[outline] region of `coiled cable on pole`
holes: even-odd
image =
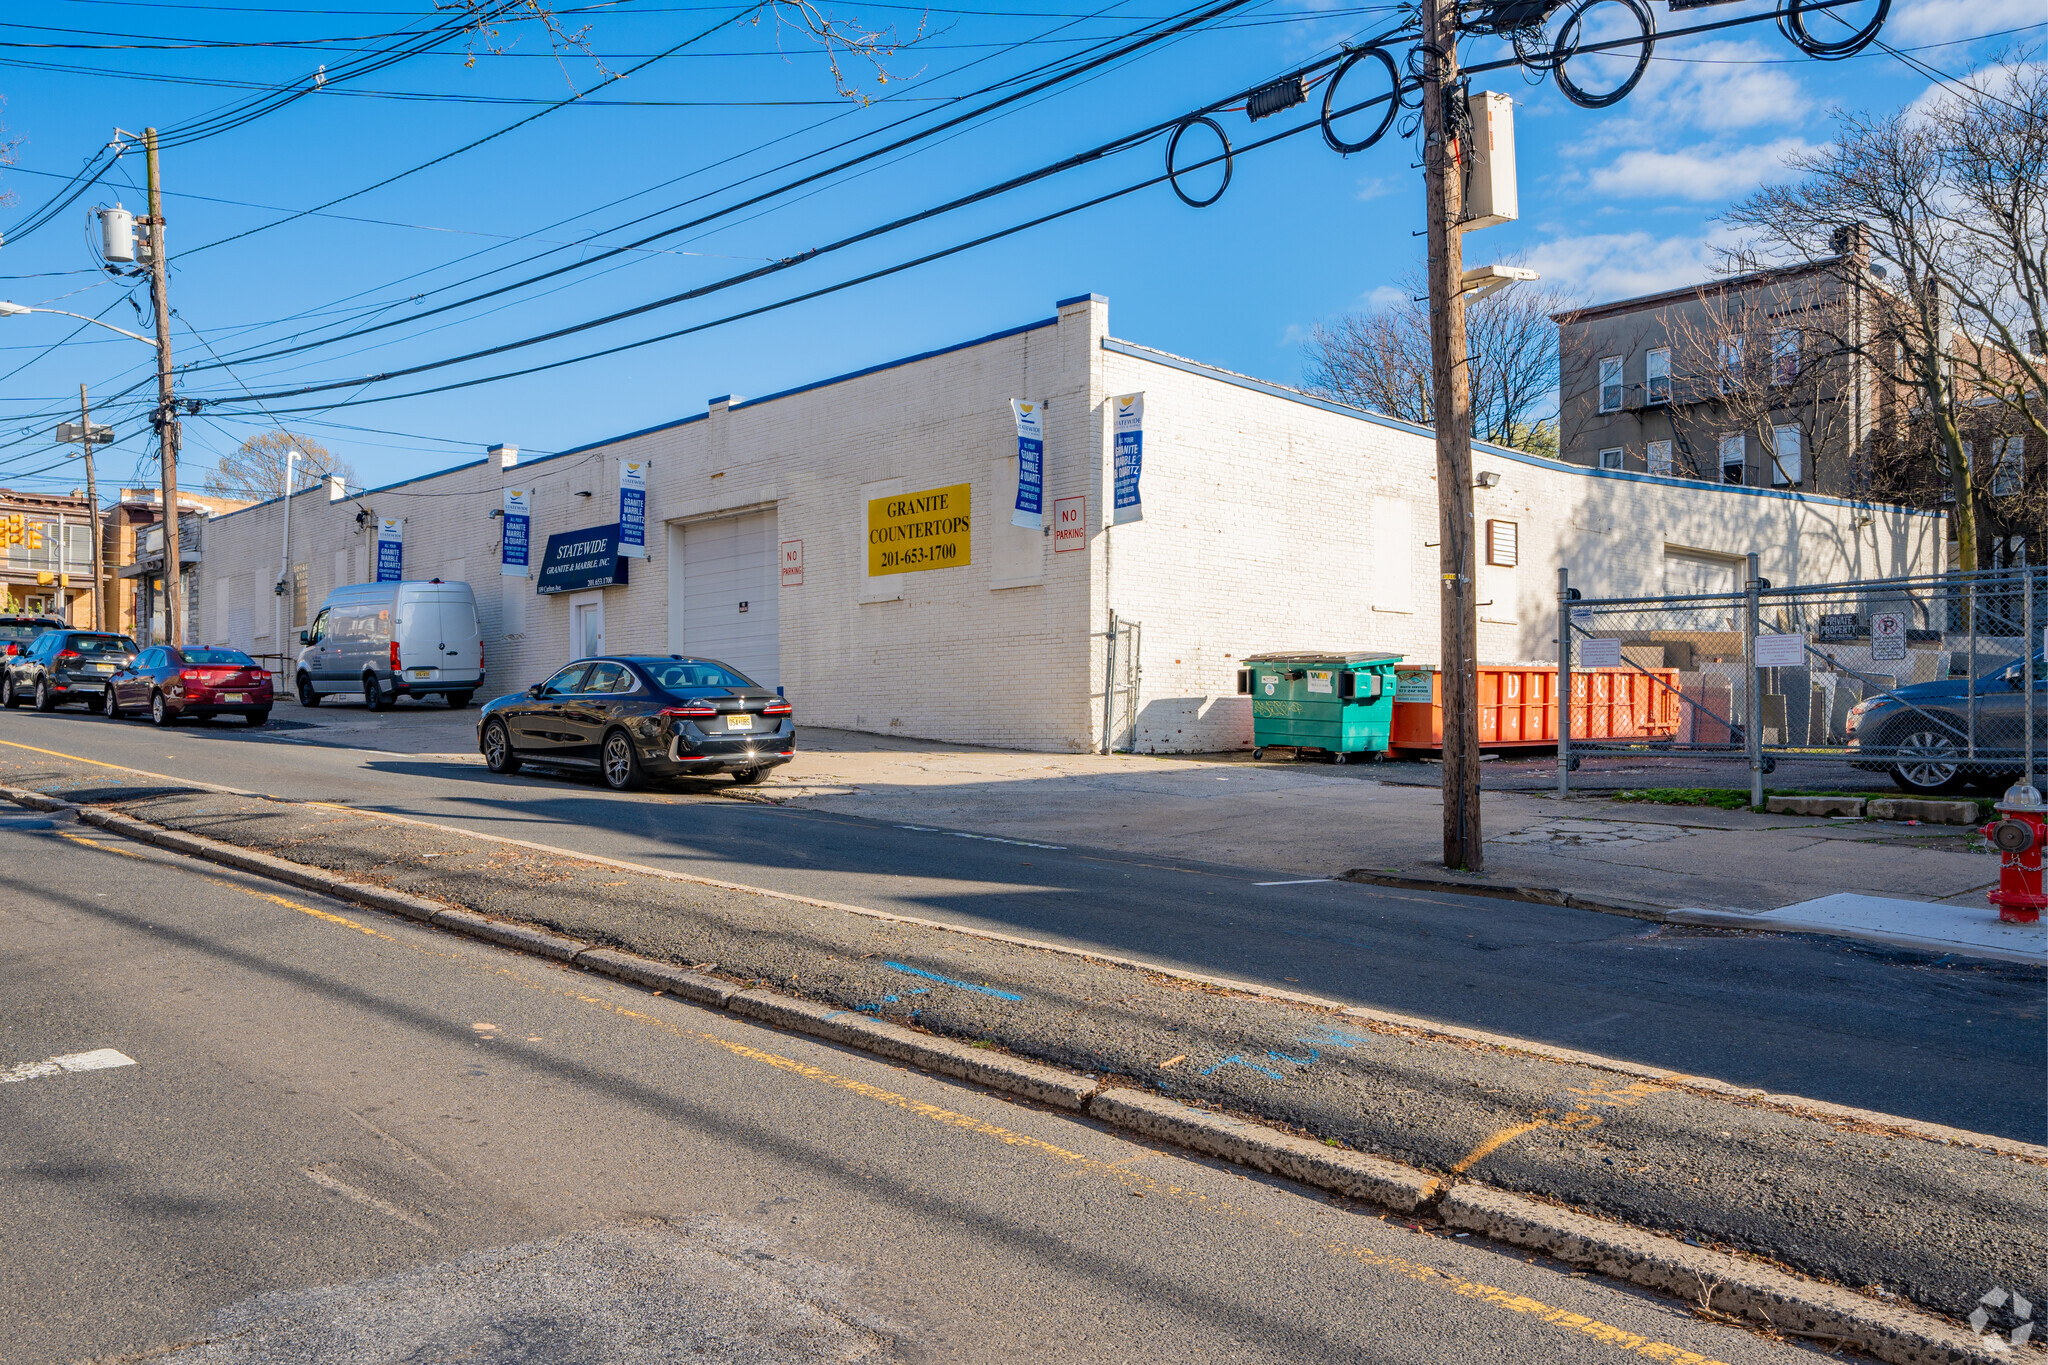
[[[1385,135],[1400,110],[1401,77],[1394,60],[1383,46],[1373,45],[1353,51],[1339,64],[1327,83],[1320,120],[1322,135],[1332,149],[1345,155],[1370,148]],[[1335,131],[1334,118],[1340,110],[1337,95],[1345,77],[1355,65],[1369,58],[1377,60],[1384,68],[1388,83],[1385,112],[1375,129],[1361,140],[1347,141]]]
[[[1234,170],[1234,155],[1228,136],[1218,123],[1205,115],[1197,115],[1185,119],[1175,127],[1166,149],[1166,169],[1170,186],[1183,203],[1194,208],[1205,208],[1217,202],[1228,187]],[[1222,146],[1223,178],[1213,193],[1205,198],[1194,198],[1180,184],[1181,171],[1177,167],[1177,150],[1183,136],[1189,129],[1198,125],[1206,126],[1217,136]]]
[[[1806,15],[1808,10],[1823,10],[1828,18],[1847,25],[1833,13],[1837,4],[1821,3],[1816,0],[1785,0],[1776,16],[1780,30],[1792,43],[1809,56],[1821,60],[1839,60],[1856,54],[1874,40],[1886,21],[1892,0],[1877,0],[1876,12],[1864,26],[1851,30],[1846,37],[1832,42],[1824,42],[1814,37],[1806,27]]]

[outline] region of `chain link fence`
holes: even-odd
[[[1579,672],[1560,749],[1559,790],[1566,793],[1579,758],[1596,754],[1683,754],[1747,767],[1754,799],[1761,800],[1763,778],[1784,764],[1823,761],[1889,774],[1900,788],[1917,795],[2004,788],[2019,780],[2035,783],[2048,748],[2048,663],[2041,652],[2048,619],[2048,569],[2022,568],[1978,573],[1780,587],[1759,579],[1751,556],[1744,591],[1675,596],[1581,599],[1560,574],[1559,668]]]

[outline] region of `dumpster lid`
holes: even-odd
[[[1365,663],[1390,663],[1400,661],[1404,656],[1398,653],[1326,651],[1314,652],[1274,653],[1245,656],[1242,662],[1248,665],[1281,663],[1306,665],[1337,662],[1347,666]]]

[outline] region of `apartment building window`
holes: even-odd
[[[1598,467],[1604,470],[1620,470],[1624,468],[1624,450],[1620,448],[1611,448],[1598,451]]]
[[[1647,443],[1646,452],[1649,474],[1668,477],[1674,475],[1674,464],[1672,456],[1673,443],[1669,440],[1655,440]]]
[[[1623,360],[1619,357],[1607,357],[1599,361],[1599,412],[1604,413],[1619,412],[1623,406]]]
[[[1719,345],[1720,372],[1720,386],[1723,393],[1737,391],[1742,387],[1743,337],[1736,335],[1722,338]]]
[[[1786,386],[1796,382],[1800,369],[1800,354],[1802,343],[1802,332],[1798,329],[1781,329],[1772,335],[1772,383],[1777,386]]]
[[[1723,435],[1719,441],[1719,458],[1723,483],[1737,485],[1745,484],[1746,446],[1746,437],[1742,434]]]
[[[1994,438],[1992,443],[1993,465],[1990,490],[1993,497],[2004,497],[2016,495],[2022,491],[2024,480],[2024,437]]]
[[[1802,432],[1798,425],[1782,425],[1774,427],[1774,462],[1772,482],[1776,486],[1796,485],[1802,481]]]
[[[1646,353],[1646,403],[1650,405],[1665,405],[1671,401],[1670,367],[1670,348],[1654,348]]]

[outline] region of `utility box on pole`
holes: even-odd
[[[1519,213],[1512,98],[1497,92],[1473,92],[1466,99],[1471,141],[1469,178],[1460,227],[1467,231],[1517,220]]]

